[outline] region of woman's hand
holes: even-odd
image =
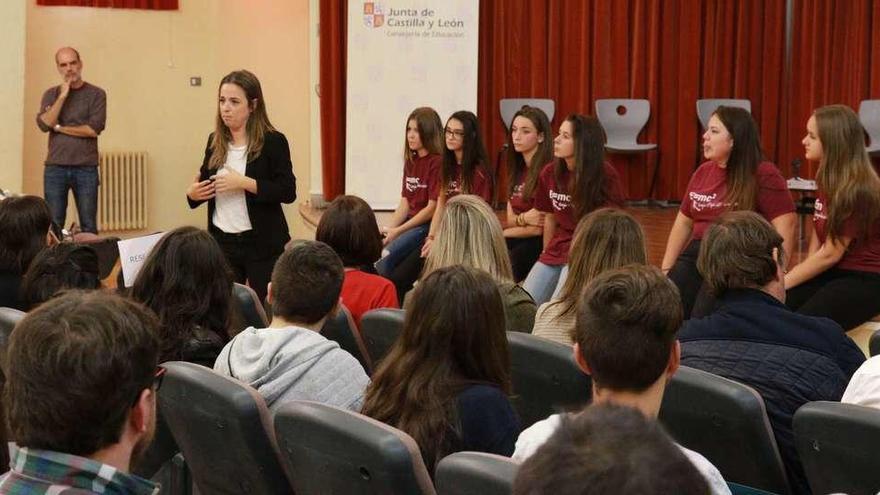
[[[215,195],[215,184],[210,180],[199,181],[200,176],[196,174],[186,193],[188,198],[194,201],[204,201],[213,198]]]
[[[537,226],[542,227],[544,223],[545,214],[534,208],[533,208],[522,214],[522,217],[526,225]]]
[[[399,236],[400,232],[398,228],[393,227],[391,228],[383,226],[380,231],[384,234],[383,242],[383,246],[387,246],[389,244]]]
[[[434,240],[432,236],[428,236],[425,240],[421,250],[421,256],[422,258],[426,258],[429,256],[431,249],[432,244]]]
[[[241,174],[226,167],[226,173],[213,176],[215,178],[214,182],[215,192],[220,193],[233,192],[247,189],[248,178]]]

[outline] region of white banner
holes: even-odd
[[[415,107],[429,106],[437,110],[444,124],[449,115],[458,110],[476,111],[477,95],[478,32],[479,0],[398,0],[380,1],[349,0],[348,9],[346,162],[346,193],[362,197],[376,209],[394,209],[400,201],[406,118]]]

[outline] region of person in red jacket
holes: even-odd
[[[359,328],[362,315],[369,310],[380,308],[398,308],[398,299],[394,285],[388,280],[369,271],[375,261],[379,258],[382,247],[382,237],[379,231],[374,213],[368,204],[360,197],[344,195],[334,199],[323,214],[317,228],[316,239],[329,245],[342,260],[345,272],[341,295],[342,302],[348,309]]]

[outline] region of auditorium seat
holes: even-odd
[[[870,143],[867,149],[868,153],[872,155],[880,154],[880,100],[863,100],[859,106],[859,118],[869,138]]]
[[[880,355],[880,329],[873,331],[870,337],[869,342],[869,353],[871,357],[875,356]]]
[[[406,433],[363,415],[321,403],[306,401],[292,401],[281,406],[275,415],[274,422],[284,467],[297,494],[335,493],[342,494],[363,494],[390,493],[431,495],[435,491],[416,442]]]
[[[240,382],[220,375],[205,367],[185,362],[170,362],[162,364],[167,370],[158,393],[158,407],[185,459],[199,492],[205,494],[239,494],[243,493],[288,494],[292,491],[282,468],[269,412],[262,397],[252,388]]]
[[[499,101],[499,107],[501,116],[505,126],[505,130],[509,132],[514,116],[522,107],[526,105],[539,108],[547,115],[549,122],[553,120],[555,113],[555,101],[551,99],[531,98],[506,98]]]
[[[386,355],[403,330],[405,311],[400,309],[381,308],[369,311],[364,314],[361,319],[361,335],[374,367],[378,367],[379,363]]]
[[[747,99],[729,99],[714,98],[710,99],[700,99],[696,101],[696,112],[703,129],[706,129],[711,116],[719,106],[731,106],[745,109],[751,113],[751,102]]]
[[[519,464],[509,458],[493,454],[478,452],[458,452],[443,458],[438,464],[435,475],[435,482],[438,495],[509,495],[512,491]]]
[[[6,351],[11,334],[16,324],[26,316],[26,313],[13,308],[4,307],[0,307],[0,371],[6,372]]]
[[[349,311],[345,306],[340,304],[338,311],[333,315],[327,319],[320,333],[330,340],[337,342],[342,349],[348,352],[357,359],[368,375],[372,374],[373,366],[366,348],[355,323]]]
[[[555,413],[581,409],[591,401],[591,380],[578,366],[573,359],[572,347],[528,334],[516,332],[507,332],[511,361],[512,403],[520,418],[523,429]]]
[[[806,403],[795,413],[793,421],[795,444],[805,470],[811,490],[816,494],[837,493],[846,493],[850,495],[873,494],[880,492],[880,472],[877,453],[880,445],[880,410],[857,405],[823,401]]]
[[[658,418],[673,438],[682,445],[703,455],[717,467],[726,481],[781,494],[789,492],[785,471],[767,415],[763,399],[754,389],[743,384],[699,370],[681,366],[667,386]]]
[[[607,150],[614,152],[642,152],[657,149],[657,144],[641,144],[637,142],[638,136],[649,120],[651,111],[649,99],[599,99],[595,101],[596,115],[605,131],[607,140],[605,146]]]
[[[269,320],[263,307],[257,295],[250,287],[238,283],[234,283],[233,288],[233,294],[236,305],[244,327],[232,329],[231,334],[236,334],[247,327],[264,328],[269,326]]]

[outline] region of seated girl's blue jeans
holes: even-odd
[[[400,235],[385,247],[382,252],[382,257],[375,265],[377,273],[387,278],[398,265],[415,249],[420,249],[429,231],[430,223],[426,223],[410,229]]]
[[[535,263],[522,285],[525,290],[531,295],[537,305],[540,305],[548,301],[552,298],[556,298],[564,285],[568,274],[568,265],[548,265],[539,261]]]

